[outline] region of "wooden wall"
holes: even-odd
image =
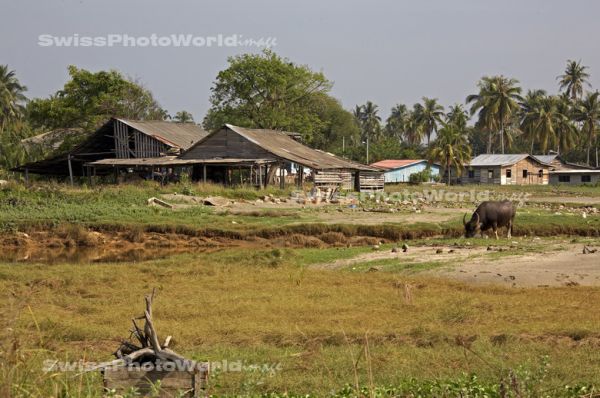
[[[115,120],[113,128],[115,151],[115,157],[120,159],[137,158],[151,158],[164,156],[170,147],[154,138],[142,133],[119,121]]]
[[[466,183],[494,184],[503,185],[545,185],[549,183],[549,167],[541,164],[535,161],[530,158],[526,158],[510,166],[479,166],[471,167],[473,177],[469,177],[469,169],[467,169],[461,180]],[[527,170],[527,175],[522,174]]]
[[[221,130],[205,139],[201,145],[196,145],[186,152],[182,157],[184,159],[194,159],[227,158],[258,159],[274,159],[273,155],[238,134],[227,129],[221,129]]]

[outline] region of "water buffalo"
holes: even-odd
[[[511,238],[513,224],[516,213],[516,206],[511,202],[506,200],[504,201],[486,201],[481,203],[477,208],[468,222],[466,220],[466,213],[463,218],[463,222],[465,229],[465,237],[469,238],[475,236],[479,231],[483,238],[483,232],[491,228],[494,232],[496,239],[498,239],[498,235],[497,231],[499,227],[507,227],[507,238]]]

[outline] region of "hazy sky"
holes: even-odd
[[[193,113],[197,121],[201,120],[209,106],[210,88],[218,71],[226,67],[227,56],[260,49],[253,47],[43,47],[38,44],[40,35],[65,36],[105,36],[111,34],[126,34],[133,36],[188,34],[200,37],[238,34],[247,38],[276,37],[275,52],[322,72],[334,82],[333,95],[341,100],[346,109],[370,99],[380,106],[383,117],[395,103],[413,104],[423,96],[436,97],[445,105],[464,101],[465,96],[476,91],[476,81],[483,75],[502,74],[519,79],[524,88],[542,88],[554,93],[557,89],[556,77],[564,68],[567,59],[580,59],[590,67],[592,85],[600,89],[600,2],[591,0],[551,1],[505,0],[501,1],[465,0],[443,1],[262,1],[53,0],[0,0],[0,64],[7,64],[29,88],[28,97],[47,96],[62,87],[67,77],[67,66],[71,64],[96,71],[113,68],[141,81],[151,90],[162,106],[173,113],[184,108]]]

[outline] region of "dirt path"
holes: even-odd
[[[529,254],[521,256],[509,256],[498,259],[487,259],[483,262],[481,258],[471,259],[451,269],[440,269],[430,272],[436,275],[457,279],[471,283],[486,284],[492,283],[518,287],[531,286],[573,286],[577,285],[600,286],[600,252],[586,254],[582,253],[583,244],[569,245],[566,250],[554,252]]]

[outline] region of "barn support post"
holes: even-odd
[[[264,188],[268,188],[267,187],[269,183],[269,166],[267,165],[265,165],[264,186]],[[273,167],[272,165],[271,167]]]
[[[299,165],[298,172],[297,186],[299,189],[303,188],[304,167],[304,166]]]
[[[70,153],[68,156],[68,166],[70,182],[71,186],[74,186],[74,181],[72,165],[71,161],[72,157]]]
[[[115,173],[114,174],[115,180],[115,184],[118,185],[119,183],[119,169],[117,165],[114,169]]]
[[[203,164],[203,183],[206,184],[207,180],[207,169],[206,164]]]
[[[26,185],[29,185],[29,169],[27,168],[25,168],[25,181]]]
[[[285,187],[285,183],[284,170],[283,163],[280,167],[279,172],[280,170],[280,189],[284,189]]]
[[[262,189],[263,185],[263,180],[262,175],[263,177],[262,170],[262,165],[259,165],[258,168],[258,175],[259,183],[258,185],[259,189]]]

